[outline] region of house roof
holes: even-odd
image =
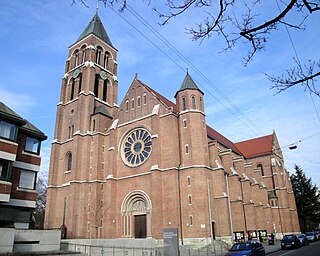
[[[265,136],[264,136],[240,142],[234,144],[239,151],[247,158],[250,158],[273,153],[272,152],[273,140],[273,134]]]
[[[101,114],[108,117],[112,118],[112,117],[109,113],[104,105],[101,105],[97,107],[94,109],[94,114]]]
[[[215,130],[209,126],[207,124],[207,133],[209,138],[216,140],[220,143],[234,151],[234,152],[239,154],[242,155],[242,154],[239,150],[234,144],[233,142],[232,142],[228,139]]]
[[[212,128],[207,125],[207,134],[210,139],[216,140],[220,143],[234,152],[240,155],[242,155],[246,158],[250,158],[263,155],[272,153],[273,135],[269,135],[240,142],[234,143]],[[135,78],[138,82],[151,92],[162,102],[168,107],[172,107],[177,113],[177,108],[176,104],[171,101],[148,86],[142,82],[137,78]]]
[[[162,102],[168,107],[172,107],[175,112],[179,111],[178,110],[177,106],[176,105],[176,104],[171,101],[154,90],[142,82],[137,78],[134,78],[140,83],[147,89],[151,92]]]
[[[17,123],[21,125],[25,124],[25,120],[15,112],[2,102],[0,102],[0,115],[4,117],[4,118]]]
[[[26,124],[22,126],[21,130],[28,134],[32,135],[42,140],[46,140],[47,138],[47,136],[41,131],[36,127],[28,121],[26,120],[25,119],[26,123]]]
[[[83,39],[89,35],[92,34],[96,36],[105,42],[110,46],[114,48],[108,35],[98,15],[98,13],[95,14],[95,15],[84,30],[80,36],[75,43],[76,43]]]
[[[176,92],[175,97],[176,97],[179,92],[186,90],[197,90],[201,92],[203,95],[203,93],[198,87],[191,77],[187,71],[187,73],[185,77],[179,90]]]
[[[32,135],[42,140],[48,139],[47,138],[47,136],[41,131],[27,120],[25,119],[24,119],[6,105],[2,102],[0,102],[0,116],[1,116],[10,121],[14,122],[19,125],[23,127],[19,128],[24,132],[28,134]]]

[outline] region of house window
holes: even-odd
[[[134,101],[136,100],[132,99],[132,109],[134,109],[135,102]]]
[[[141,99],[139,95],[137,98],[137,107],[140,107],[141,103]]]
[[[20,175],[19,187],[21,188],[30,189],[34,190],[35,188],[36,172],[31,171],[21,170]]]
[[[14,141],[16,140],[16,132],[17,130],[15,125],[4,121],[0,121],[0,137]]]
[[[26,139],[25,150],[26,151],[31,153],[38,154],[40,153],[40,141],[37,139],[31,137],[27,137]]]
[[[11,167],[11,162],[9,161],[5,161],[7,160],[0,159],[0,180],[8,180],[10,179]]]
[[[201,96],[200,98],[200,108],[202,112],[203,110],[203,102]]]
[[[146,105],[147,103],[147,97],[146,92],[143,96],[143,104]]]
[[[71,171],[72,167],[72,154],[70,153],[68,153],[67,158],[67,171]]]
[[[129,107],[129,101],[127,99],[126,102],[125,106],[126,112],[128,111]]]
[[[93,120],[93,131],[95,131],[96,127],[96,122],[97,121]]]
[[[75,67],[78,66],[79,60],[79,54],[78,49],[75,53]]]
[[[192,96],[191,100],[192,98],[192,108],[195,109],[196,109],[196,101],[194,96]]]
[[[189,154],[189,145],[187,143],[185,146],[185,150],[186,154]]]
[[[192,205],[192,196],[190,195],[188,195],[188,199],[189,205]]]

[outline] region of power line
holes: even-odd
[[[139,14],[133,9],[130,5],[126,4],[127,10],[138,20],[170,49],[180,58],[187,64],[203,79],[209,84],[211,88],[215,90],[218,94],[244,118],[251,126],[242,120],[228,107],[221,101],[209,90],[207,88],[197,81],[197,84],[203,88],[207,92],[221,104],[234,116],[242,123],[246,126],[257,136],[260,136],[255,131],[256,129],[259,133],[264,134],[255,123],[252,122],[233,102],[217,87],[213,83],[195,66],[165,38],[155,29]],[[112,6],[108,5],[112,10],[128,23],[145,38],[157,48],[175,64],[184,71],[184,69],[166,53],[146,36],[138,29],[131,23],[115,10],[114,10]],[[250,127],[254,127],[255,130]]]

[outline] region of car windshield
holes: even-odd
[[[295,236],[293,235],[285,235],[283,238],[283,240],[294,240]]]
[[[299,234],[298,236],[297,234],[298,238],[304,238],[304,235],[303,234]]]
[[[306,235],[309,236],[313,236],[314,234],[314,232],[306,232]]]
[[[237,243],[232,246],[231,251],[237,251],[248,250],[252,249],[252,244],[248,242],[246,243]]]

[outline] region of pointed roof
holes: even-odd
[[[104,105],[99,105],[101,106],[96,107],[94,111],[94,114],[101,114],[108,117],[112,118],[112,117],[109,113]]]
[[[97,11],[95,15],[92,19],[75,43],[76,43],[83,39],[89,35],[92,34],[96,36],[106,43],[110,46],[114,48],[104,27],[98,15],[98,13]]]
[[[186,90],[197,90],[201,92],[203,95],[203,93],[198,87],[189,74],[187,70],[187,73],[179,90],[176,92],[175,97],[176,97],[179,92]]]
[[[4,117],[4,118],[22,125],[25,124],[25,120],[15,112],[2,102],[0,102],[0,115]]]
[[[247,158],[251,158],[268,154],[272,154],[273,138],[273,134],[265,136],[264,136],[240,142],[234,144],[243,155]]]

